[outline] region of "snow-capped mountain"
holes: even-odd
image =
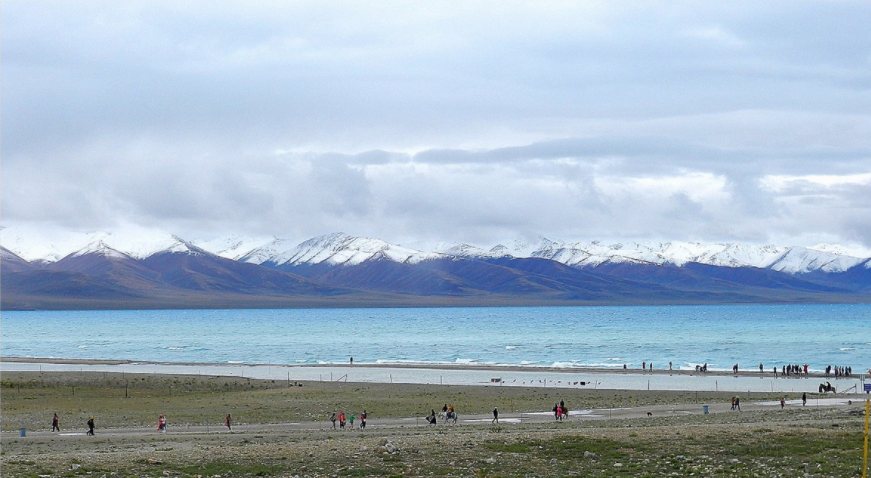
[[[508,243],[482,246],[465,243],[419,242],[402,245],[391,244],[380,239],[357,237],[342,233],[327,234],[299,242],[278,238],[249,238],[234,236],[193,243],[172,234],[151,230],[139,230],[125,234],[104,232],[74,233],[66,237],[43,238],[27,231],[5,227],[0,238],[2,246],[24,260],[33,263],[53,263],[71,254],[80,255],[93,253],[128,256],[137,259],[144,259],[160,252],[198,254],[206,251],[221,257],[252,264],[274,266],[293,266],[307,264],[341,265],[350,266],[374,260],[385,260],[412,265],[429,260],[450,258],[463,259],[531,258],[548,259],[571,267],[595,267],[605,264],[635,264],[683,266],[692,263],[721,267],[753,267],[793,274],[801,274],[817,271],[829,273],[843,272],[857,266],[868,263],[868,257],[849,256],[844,247],[831,245],[808,247],[793,247],[736,243],[658,242],[567,242],[541,237],[534,241],[516,240]]]
[[[121,232],[72,233],[65,237],[54,236],[47,238],[34,231],[23,229],[4,227],[0,236],[0,245],[27,261],[41,263],[53,263],[71,255],[82,255],[92,253],[111,255],[119,254],[142,260],[160,252],[200,254],[202,250],[191,243],[172,234],[160,231],[148,230],[140,230]]]
[[[390,244],[382,240],[349,236],[343,233],[334,233],[313,238],[292,247],[284,248],[287,244],[278,240],[251,251],[242,258],[246,261],[259,264],[288,265],[313,264],[344,265],[355,265],[371,260],[386,259],[394,262],[414,264],[429,259],[445,256],[435,252],[427,252]]]
[[[278,238],[250,238],[234,235],[234,236],[218,238],[207,241],[194,241],[193,244],[202,249],[213,253],[221,257],[233,260],[240,260],[250,252],[257,248],[262,247],[271,242],[280,241]]]
[[[194,243],[161,231],[145,230],[123,233],[99,233],[41,236],[5,227],[0,235],[2,308],[283,307],[425,305],[470,305],[716,303],[871,301],[871,259],[843,254],[847,249],[836,246],[793,247],[736,243],[711,244],[688,242],[567,242],[544,237],[486,245],[463,243],[414,243],[399,245],[376,239],[333,233],[298,242],[279,238],[253,239],[236,236]]]

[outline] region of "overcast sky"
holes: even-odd
[[[807,246],[823,242],[871,246],[871,2],[266,2],[3,2],[0,12],[2,44],[2,224],[81,231],[109,231],[132,226],[161,229],[192,240],[234,234],[302,239],[337,231],[392,241],[464,241],[481,244],[536,235],[566,240],[632,240],[737,241]]]

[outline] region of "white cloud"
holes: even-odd
[[[66,3],[16,2],[4,5],[2,21],[2,221],[89,230],[135,224],[202,238],[231,233],[301,238],[339,230],[389,239],[416,240],[464,239],[485,242],[531,232],[577,239],[604,237],[823,242],[870,243],[868,177],[871,166],[871,62],[866,45],[871,44],[871,4],[858,2],[782,3],[463,2],[250,3],[110,2]]]

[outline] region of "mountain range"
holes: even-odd
[[[792,247],[735,243],[709,244],[685,242],[645,243],[566,242],[544,238],[483,247],[462,243],[418,243],[401,245],[337,232],[298,243],[278,238],[255,239],[232,237],[209,241],[188,241],[172,234],[148,232],[125,236],[111,233],[71,234],[53,242],[5,227],[0,238],[0,288],[0,306],[3,310],[34,309],[329,307],[544,305],[794,303],[871,302],[871,258],[851,256],[840,246]]]

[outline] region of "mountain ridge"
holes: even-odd
[[[127,238],[103,232],[75,236],[63,246],[36,244],[28,249],[26,238],[12,235],[4,228],[2,238],[2,309],[93,307],[104,308],[184,306],[260,307],[332,306],[489,305],[539,305],[803,302],[871,302],[871,259],[839,254],[839,245],[815,248],[733,243],[708,244],[681,242],[567,242],[540,237],[535,241],[518,241],[483,247],[467,243],[399,244],[337,232],[315,237],[298,243],[277,237],[253,239],[236,236],[208,241],[189,241],[166,232]]]

